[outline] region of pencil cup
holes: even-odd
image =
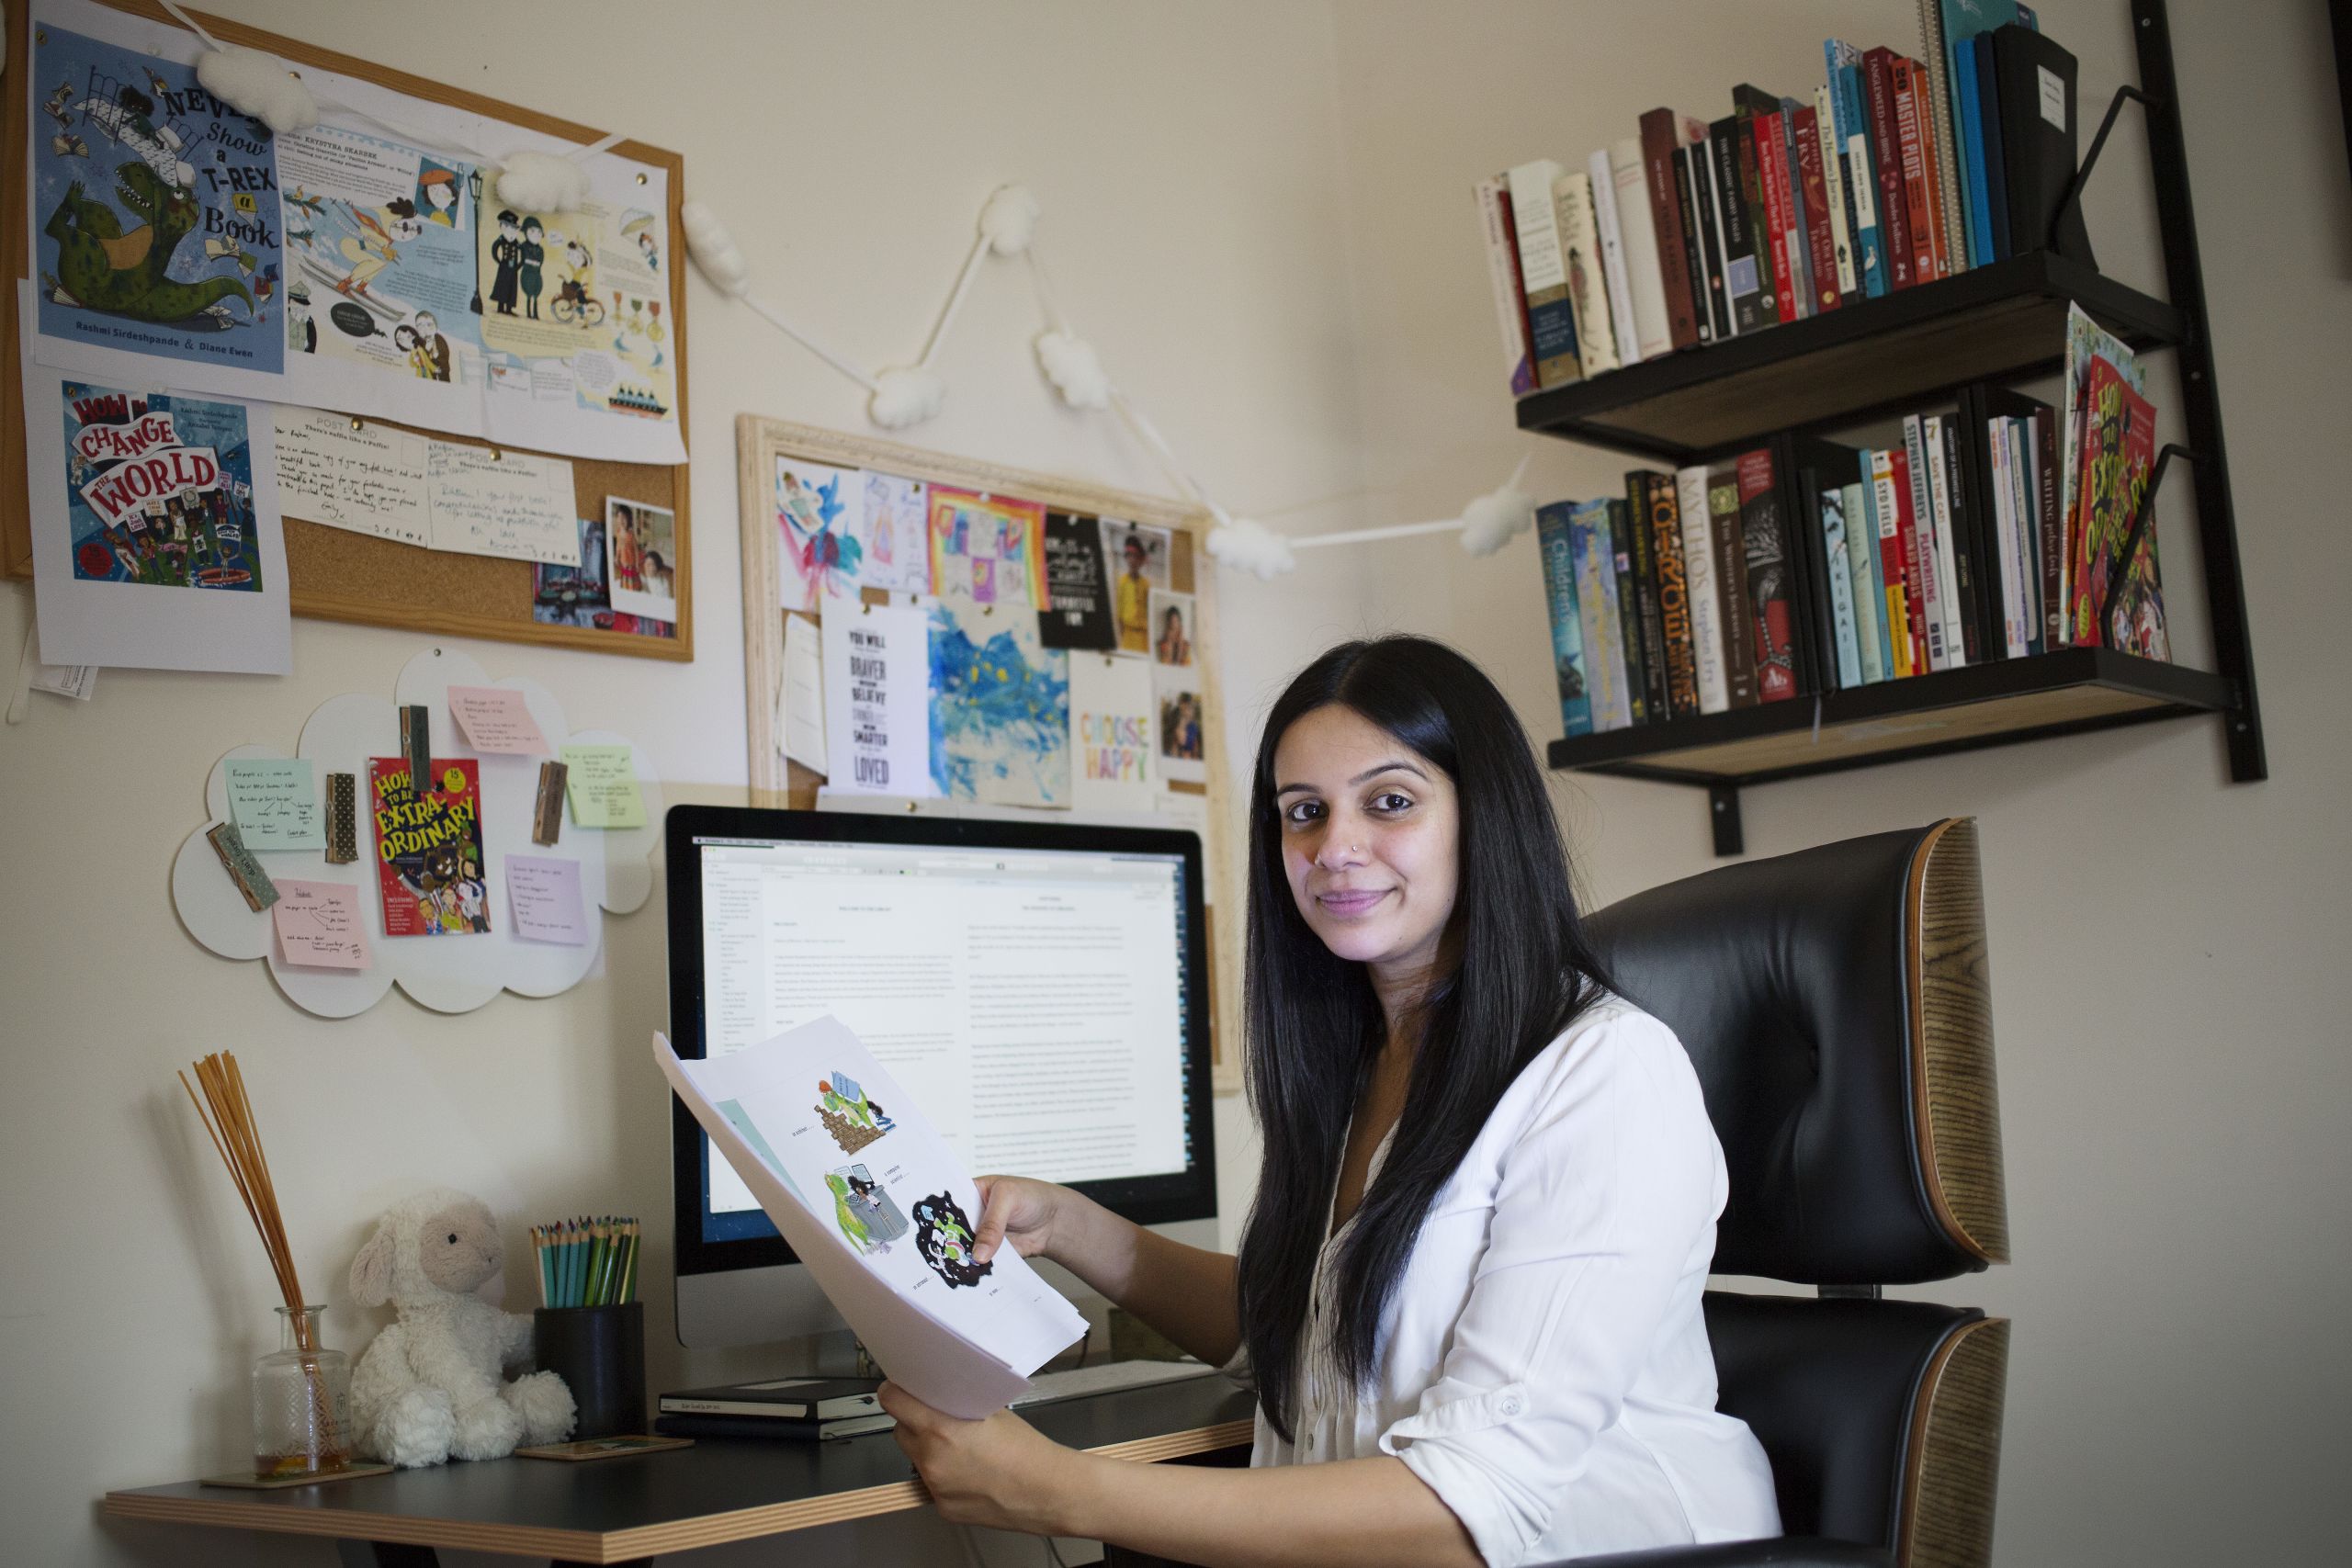
[[[537,1369],[558,1372],[572,1393],[578,1412],[573,1438],[583,1439],[644,1432],[647,1428],[647,1396],[644,1366],[643,1303],[632,1302],[605,1306],[537,1309],[534,1323]]]

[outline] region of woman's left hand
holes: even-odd
[[[1085,1457],[1046,1438],[1007,1409],[976,1421],[951,1416],[930,1406],[888,1381],[879,1388],[879,1404],[897,1420],[896,1438],[921,1474],[941,1516],[951,1522],[1039,1534],[1069,1533],[1063,1518],[1068,1490]]]

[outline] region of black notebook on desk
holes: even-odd
[[[723,1385],[662,1393],[657,1404],[660,1416],[724,1416],[748,1420],[817,1423],[874,1416],[880,1412],[877,1393],[879,1378],[796,1378]]]

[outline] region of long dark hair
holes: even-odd
[[[1311,1287],[1351,1114],[1385,1039],[1385,1021],[1365,965],[1333,955],[1298,912],[1284,872],[1273,768],[1277,744],[1295,719],[1329,705],[1347,706],[1447,773],[1459,797],[1458,892],[1441,945],[1439,972],[1419,1009],[1421,1037],[1392,1144],[1335,1258],[1331,1340],[1339,1371],[1359,1385],[1373,1373],[1380,1325],[1430,1207],[1516,1076],[1606,985],[1582,932],[1565,854],[1539,768],[1515,713],[1488,678],[1456,650],[1427,637],[1399,636],[1347,643],[1317,658],[1293,681],[1268,714],[1252,779],[1246,999],[1249,1095],[1264,1138],[1260,1179],[1238,1256],[1238,1313],[1262,1407],[1275,1430],[1292,1438]]]

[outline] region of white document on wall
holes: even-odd
[[[565,459],[435,441],[427,444],[428,487],[434,549],[566,565],[579,561],[580,536],[571,465]]]
[[[1026,1387],[1028,1373],[1086,1334],[1085,1320],[1007,1246],[984,1265],[972,1262],[971,1248],[982,1206],[968,1173],[902,1088],[838,1021],[828,1016],[720,1058],[684,1060],[656,1033],[653,1051],[664,1076],[887,1375],[922,1401],[955,1416],[978,1419],[1001,1408]]]
[[[1075,649],[1069,659],[1073,798],[1074,808],[1149,812],[1156,807],[1154,667],[1143,660]]]
[[[784,755],[821,774],[829,772],[827,712],[828,697],[824,670],[826,661],[820,627],[804,615],[786,614],[779,700],[779,730]]]
[[[428,439],[397,428],[332,412],[282,406],[273,410],[280,504],[300,519],[424,547],[434,546],[427,466]]]
[[[930,770],[928,610],[919,606],[876,606],[828,600],[822,624],[824,698],[829,757],[828,787],[838,792],[926,797],[937,793]]]

